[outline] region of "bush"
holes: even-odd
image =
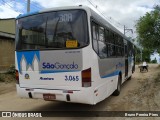
[[[9,74],[15,74],[16,70],[15,69],[15,65],[11,65],[7,72]]]
[[[152,63],[157,63],[157,59],[155,57],[155,59],[150,62]]]
[[[0,75],[0,82],[4,82],[4,79],[1,73]]]

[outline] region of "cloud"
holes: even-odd
[[[46,0],[32,0],[37,2],[45,8],[56,7],[63,6],[67,6],[80,5],[80,4],[89,6],[90,7],[95,10],[95,9],[92,4],[97,5],[98,12],[99,11],[101,11],[106,17],[108,21],[116,27],[122,32],[123,32],[124,25],[134,30],[135,32],[135,25],[137,20],[147,12],[151,11],[152,10],[154,5],[159,3],[160,1],[158,0],[147,0],[147,3],[146,0],[108,0],[70,0],[65,0],[67,1],[61,0],[50,0],[50,2],[49,2]],[[137,35],[132,35],[135,36]]]
[[[1,0],[0,7],[0,18],[14,18],[18,16],[18,15],[23,13],[24,8],[23,4],[17,2],[12,0],[3,0],[2,2]]]
[[[114,26],[116,26],[122,33],[123,31],[123,25],[127,26],[129,28],[133,29],[135,32],[135,26],[136,22],[141,16],[145,15],[145,13],[150,11],[153,10],[153,6],[156,4],[158,4],[158,1],[156,0],[147,0],[147,3],[146,0],[113,0],[101,0],[97,1],[95,0],[95,3],[97,3],[99,7],[108,18],[111,18],[113,22]],[[131,35],[129,31],[127,34],[128,35],[136,37],[136,34],[132,35]],[[117,23],[122,23],[119,25],[117,25]]]
[[[17,12],[12,9],[6,5],[2,5],[1,7],[0,5],[0,16],[1,20],[3,18],[14,18],[18,16],[18,15],[22,13],[18,12]]]
[[[45,8],[51,8],[51,7],[59,7],[59,6],[70,6],[70,5],[74,5],[75,2],[74,2],[74,0],[32,0],[33,2],[36,2],[39,3],[41,6],[45,7]],[[75,0],[76,1],[76,0]]]
[[[24,4],[16,2],[15,1],[14,5],[17,11],[20,11],[25,12],[24,7],[25,9]]]
[[[123,33],[124,25],[129,28],[133,29],[135,32],[135,26],[136,22],[140,17],[141,16],[145,15],[145,13],[150,11],[152,10],[154,5],[159,4],[160,6],[160,0],[31,0],[31,5],[32,3],[31,10],[31,11],[35,11],[35,9],[36,7],[37,9],[36,10],[40,10],[43,8],[51,8],[63,6],[71,6],[80,5],[85,5],[90,7],[96,11],[100,11],[105,15],[108,21],[112,24]],[[14,9],[8,9],[1,6],[0,7],[0,15],[1,19],[3,17],[9,16],[9,14],[12,14],[12,16],[16,16],[21,12],[17,13],[12,10]],[[15,10],[23,12],[23,14],[25,10],[26,12],[26,8],[24,4],[26,4],[26,0],[24,0],[25,2],[20,1],[22,0],[17,0],[16,8],[14,4],[13,8],[14,6]],[[128,35],[132,36],[128,31],[127,35]],[[93,6],[93,5],[97,6],[97,9]],[[137,35],[133,35],[134,37]],[[3,12],[3,13],[1,12],[2,10]],[[35,6],[34,8],[33,5]]]

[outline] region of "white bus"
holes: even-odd
[[[16,86],[18,95],[23,98],[42,99],[51,101],[53,100],[79,103],[90,104],[94,105],[103,100],[112,94],[119,95],[122,83],[130,77],[134,71],[134,46],[127,38],[104,19],[90,8],[83,6],[75,6],[73,7],[64,7],[44,10],[39,12],[18,16],[16,20],[16,49],[15,53],[16,69],[16,78],[17,82]]]

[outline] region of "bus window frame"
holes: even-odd
[[[91,36],[92,44],[92,48],[100,59],[116,58],[123,58],[124,56],[124,51],[122,50],[126,49],[124,48],[124,44],[123,37],[114,31],[102,24],[96,20],[91,16],[90,21],[91,28],[90,26],[91,30]],[[103,27],[104,29],[104,39],[106,40],[102,41],[107,45],[107,57],[101,58],[99,55],[99,49],[98,40],[97,42],[98,54],[95,50],[93,44],[93,34],[92,30],[93,32],[92,25],[95,24],[99,26],[97,27]],[[105,32],[106,30],[110,33],[115,36],[118,35],[116,36],[120,36],[121,39],[122,37],[122,45],[121,46],[117,44],[116,43],[115,38],[112,38],[115,40],[111,43],[110,41],[109,43],[106,37],[106,33]],[[115,55],[113,56],[108,56],[108,45],[114,45]],[[122,51],[120,52],[122,52],[122,56],[121,54],[120,56],[116,54],[116,47],[121,47]],[[112,39],[110,37],[110,35],[108,39]]]
[[[104,41],[103,41],[105,44],[105,29],[104,25],[103,25],[99,22],[96,20],[91,16],[90,19],[90,24],[91,32],[90,30],[91,34],[92,48],[97,55],[99,59],[107,59],[108,57],[109,56],[102,58],[99,56],[99,48],[98,41],[97,39],[97,43],[98,47],[97,45],[98,50],[98,54],[95,50],[93,44],[93,34],[92,30],[93,32],[92,25],[95,24],[99,27],[103,27],[104,29]],[[108,50],[107,53],[108,55]],[[98,30],[98,32],[99,32],[99,31]],[[98,37],[99,39],[99,36]],[[101,40],[101,42],[102,42],[102,41]]]
[[[88,12],[84,9],[80,9],[76,8],[78,9],[74,9],[62,10],[57,10],[53,11],[55,10],[40,13],[32,14],[31,14],[24,16],[16,18],[16,21],[22,18],[26,18],[27,17],[36,15],[41,14],[49,13],[54,12],[65,11],[80,10],[85,12],[86,16],[87,31],[88,41],[87,40],[88,44],[81,47],[75,48],[64,48],[66,49],[60,48],[48,48],[42,49],[44,48],[40,49],[29,49],[17,50],[15,45],[15,51],[20,51],[18,52],[23,51],[40,51],[55,50],[75,50],[84,48],[90,45],[91,44],[90,39],[89,28],[89,24],[88,20],[89,22]],[[15,28],[16,30],[17,32],[17,28]],[[16,39],[15,37],[15,41],[16,43]],[[16,24],[15,24],[16,26],[18,25]]]

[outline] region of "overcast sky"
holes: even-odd
[[[152,8],[156,5],[160,5],[160,0],[30,0],[31,2],[31,12],[36,11],[38,11],[46,8],[50,8],[64,6],[83,5],[89,6],[90,7],[96,11],[99,12],[103,13],[108,21],[123,33],[124,29],[124,24],[127,28],[132,29],[133,29],[134,33],[133,34],[130,32],[126,33],[127,36],[135,38],[136,37],[135,28],[136,21],[142,16],[146,14],[146,12],[149,12],[154,9]],[[0,0],[0,19],[9,18],[14,18],[16,17],[20,14],[25,14],[27,10],[27,0]],[[153,59],[156,57],[159,62],[158,54],[155,56],[151,56],[152,60]]]
[[[89,6],[90,7],[95,10],[101,11],[106,17],[106,19],[118,29],[122,32],[123,32],[124,24],[127,28],[132,29],[135,31],[135,24],[137,20],[147,12],[151,11],[152,10],[154,5],[160,5],[160,0],[31,0],[31,11],[37,11],[46,8],[58,7],[63,6],[83,5]],[[26,8],[27,0],[0,0],[0,18],[11,18],[16,17],[20,14],[22,14],[26,13]],[[129,31],[126,36],[135,37],[136,35],[134,32],[133,36]],[[96,6],[97,8],[94,7]]]

